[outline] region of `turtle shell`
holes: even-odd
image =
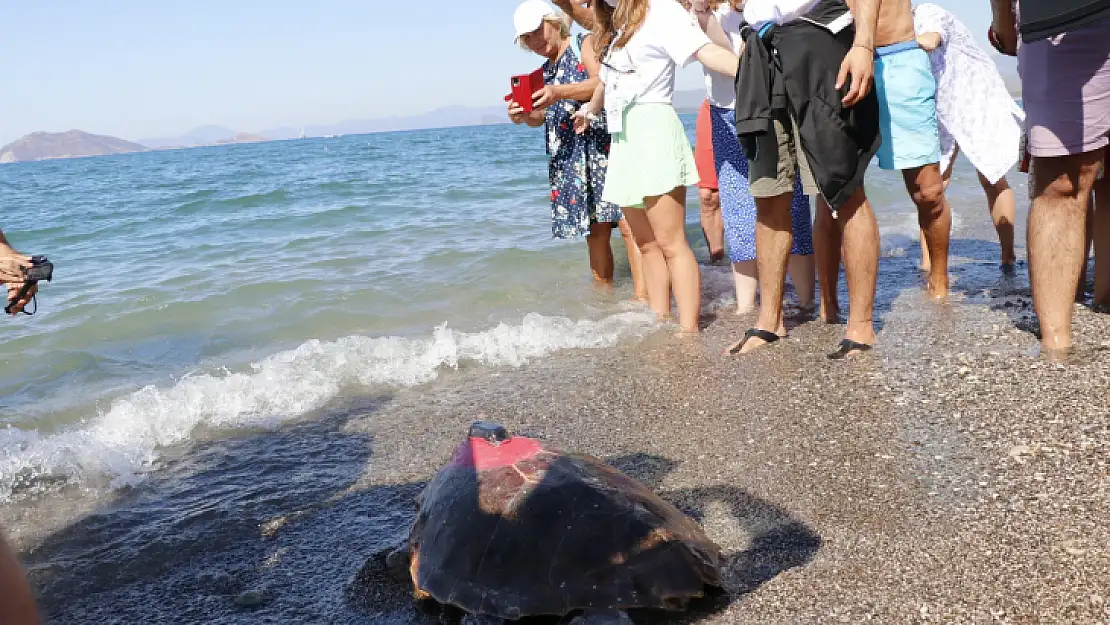
[[[642,484],[594,457],[564,452],[533,439],[516,436],[500,442],[470,436],[426,487],[420,508],[409,535],[410,570],[417,597],[433,599],[475,614],[486,614],[512,620],[531,615],[562,615],[577,609],[683,608],[688,599],[704,595],[706,585],[719,587],[720,548],[708,539],[698,524]]]

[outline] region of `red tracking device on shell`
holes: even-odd
[[[532,112],[533,108],[533,94],[541,89],[545,86],[542,67],[529,74],[525,75],[517,75],[511,77],[511,93],[505,97],[505,101],[512,101],[519,105],[525,112]]]

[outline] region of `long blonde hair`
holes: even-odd
[[[642,25],[649,10],[650,0],[619,0],[618,5],[615,9],[609,6],[605,0],[594,0],[595,24],[593,31],[596,42],[596,48],[599,60],[603,57],[608,48],[623,48]],[[619,29],[620,37],[615,36]]]

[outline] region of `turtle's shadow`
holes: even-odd
[[[676,623],[695,622],[709,615],[724,611],[733,603],[786,570],[807,564],[821,548],[822,540],[818,534],[779,506],[753,495],[738,487],[721,485],[661,491],[665,477],[680,465],[678,461],[650,454],[638,453],[607,459],[608,463],[644,483],[662,497],[704,525],[707,508],[715,504],[725,504],[732,518],[749,537],[748,547],[742,550],[723,554],[722,575],[725,586],[724,593],[710,594],[691,603],[687,611],[675,613],[655,610],[632,611],[632,616],[636,623]]]

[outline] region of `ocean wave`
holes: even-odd
[[[161,448],[188,440],[198,426],[225,429],[274,427],[323,407],[346,391],[363,387],[406,387],[436,380],[442,370],[456,368],[465,363],[514,367],[563,349],[609,347],[626,338],[641,336],[656,327],[651,313],[625,312],[594,320],[577,320],[528,313],[519,324],[503,324],[478,333],[457,332],[443,324],[425,339],[351,336],[330,342],[312,340],[251,365],[249,371],[186,376],[167,388],[149,386],[114,400],[108,408],[74,428],[46,435],[12,426],[0,430],[0,503],[33,496],[60,485],[108,482],[111,489],[138,483],[159,457]]]

